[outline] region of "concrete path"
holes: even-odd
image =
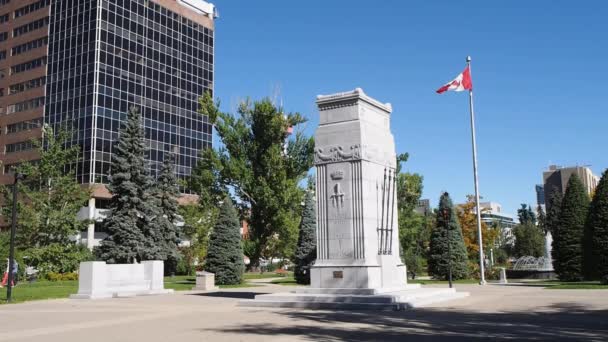
[[[264,287],[224,290],[213,293],[177,293],[173,295],[90,301],[86,300],[57,300],[0,306],[0,341],[88,342],[151,341],[195,341],[199,342],[232,341],[393,341],[459,340],[463,341],[486,340],[535,340],[608,341],[608,290],[548,290],[532,286],[496,286],[458,285],[459,290],[471,292],[470,297],[412,311],[398,312],[346,312],[281,309],[256,309],[236,307],[238,300],[252,297],[257,293],[266,293],[290,290],[287,286],[270,285]]]

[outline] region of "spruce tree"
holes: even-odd
[[[316,258],[316,220],[315,201],[311,191],[307,191],[300,226],[297,248],[295,254],[295,266],[294,275],[295,279],[298,284],[310,284],[310,267]]]
[[[141,122],[141,115],[136,107],[132,107],[128,112],[126,121],[120,131],[118,140],[114,147],[112,158],[110,181],[107,186],[112,195],[109,207],[109,214],[103,223],[104,227],[108,234],[96,251],[97,257],[110,263],[130,263],[137,261],[162,259],[162,251],[157,243],[160,235],[152,223],[156,210],[153,198],[150,193],[153,183],[148,167],[144,157],[145,153],[144,131]]]
[[[585,222],[587,217],[589,204],[589,198],[586,192],[583,184],[577,175],[573,174],[569,180],[562,203],[557,236],[554,239],[554,247],[558,250],[557,254],[558,258],[553,262],[559,266],[555,268],[560,280],[569,281],[574,281],[582,279],[582,246]]]
[[[178,204],[177,199],[180,195],[174,170],[175,156],[173,153],[166,153],[164,161],[158,176],[154,193],[158,210],[156,215],[156,219],[152,222],[157,225],[156,231],[160,232],[158,244],[162,250],[163,261],[165,259],[165,273],[170,274],[174,273],[179,258],[178,247],[180,234],[176,223],[178,216]]]
[[[206,261],[205,270],[215,274],[216,283],[220,285],[233,285],[241,283],[244,270],[243,251],[241,240],[239,219],[231,198],[227,196],[221,205],[219,215],[215,226],[211,234]]]
[[[548,232],[551,233],[553,241],[552,244],[551,255],[553,263],[553,267],[556,272],[558,272],[559,265],[554,261],[559,259],[558,252],[556,245],[556,239],[559,232],[559,221],[561,210],[561,206],[563,199],[561,191],[555,187],[551,191],[548,197],[546,202],[547,210],[545,223],[545,227]]]
[[[460,227],[454,207],[447,191],[441,196],[436,219],[436,225],[431,234],[430,249],[428,263],[428,272],[433,278],[440,279],[448,279],[450,263],[449,255],[451,255],[451,266],[453,279],[462,279],[468,277],[468,263],[467,252]],[[448,223],[444,217],[444,212],[446,209],[448,213]]]
[[[583,247],[584,253],[584,265],[585,277],[589,279],[602,279],[603,282],[608,282],[608,169],[603,174],[598,185],[593,199],[590,206],[588,218],[585,227],[585,239]]]

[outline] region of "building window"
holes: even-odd
[[[6,50],[2,50],[4,51],[0,51],[0,60],[2,60],[6,59]]]
[[[9,19],[9,14],[7,13],[8,14],[0,15],[0,23],[3,23],[8,21]]]
[[[41,118],[36,118],[38,119],[29,120],[7,125],[7,128],[6,133],[8,134],[17,133],[23,131],[28,131],[32,129],[39,128],[43,125],[42,124],[43,119]]]
[[[4,32],[0,33],[0,42],[4,41],[8,39],[8,32]]]
[[[0,0],[0,6],[5,5],[11,2],[9,1],[11,0]]]
[[[45,17],[40,19],[21,26],[14,29],[13,32],[13,37],[16,37],[41,28],[47,26],[49,22],[49,17]]]
[[[50,4],[50,0],[41,0],[36,2],[20,8],[16,10],[15,11],[15,16],[13,17],[17,18],[27,14],[31,12],[33,12],[48,6]]]
[[[18,45],[12,48],[12,55],[18,55],[20,54],[39,47],[46,46],[48,43],[48,37],[44,37],[22,44]]]
[[[34,149],[35,147],[34,143],[31,141],[22,141],[24,142],[20,142],[6,145],[6,153],[13,153],[30,150]]]
[[[11,114],[13,113],[25,111],[44,106],[45,101],[45,97],[41,97],[33,99],[14,104],[8,106],[7,109],[7,114]]]
[[[30,80],[21,83],[15,84],[9,86],[9,94],[15,94],[32,89],[33,89],[45,86],[46,82],[46,77],[42,77]]]
[[[40,67],[46,65],[47,60],[47,56],[19,64],[11,67],[11,74],[14,74],[23,72]]]

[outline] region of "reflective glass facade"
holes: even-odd
[[[149,150],[147,157],[153,174],[157,173],[168,150],[176,153],[176,173],[179,178],[185,179],[196,164],[199,150],[211,147],[212,128],[206,117],[197,113],[198,97],[206,91],[212,91],[213,77],[213,30],[195,22],[152,1],[144,0],[65,0],[54,2],[52,7],[49,40],[46,122],[58,129],[61,125],[74,129],[72,144],[82,145],[82,161],[74,166],[81,183],[107,183],[113,146],[128,109],[134,105],[142,111]]]

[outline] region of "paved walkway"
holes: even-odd
[[[471,297],[412,311],[398,312],[376,312],[372,311],[344,312],[274,309],[243,308],[235,306],[240,298],[251,298],[256,293],[265,293],[290,290],[288,286],[269,285],[247,289],[234,289],[213,293],[177,293],[173,295],[90,301],[84,300],[55,300],[0,306],[0,341],[88,342],[151,341],[195,341],[199,342],[232,341],[392,341],[460,340],[464,341],[509,339],[514,340],[533,339],[537,340],[608,341],[608,290],[548,290],[531,286],[459,285],[458,289],[471,292]]]

